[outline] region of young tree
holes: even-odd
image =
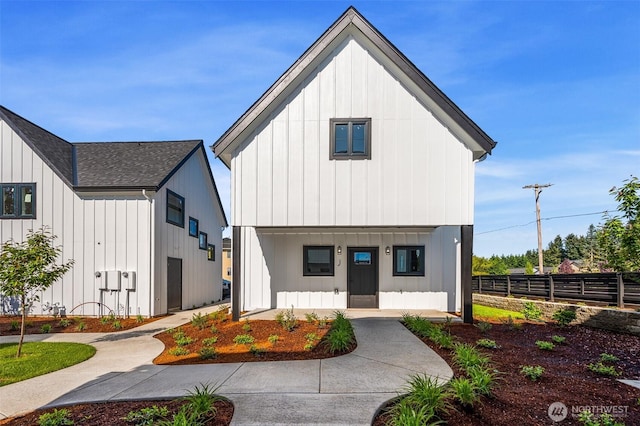
[[[598,236],[598,241],[605,257],[607,266],[618,272],[635,271],[640,271],[640,181],[636,176],[632,176],[624,181],[624,185],[620,188],[613,187],[609,192],[618,203],[618,211],[622,212],[622,216],[611,216],[606,212],[604,216],[605,223],[601,227]]]
[[[56,260],[61,252],[61,248],[53,246],[53,240],[57,237],[50,234],[44,227],[37,231],[30,230],[24,243],[17,243],[11,240],[3,244],[0,254],[0,292],[9,297],[15,297],[19,299],[22,315],[20,338],[17,351],[16,357],[20,357],[24,337],[26,316],[33,302],[39,300],[39,293],[47,289],[67,272],[73,264],[73,260],[69,260],[67,263],[57,264]]]
[[[528,275],[532,275],[534,274],[534,270],[533,265],[531,261],[527,260],[525,264],[525,274]]]

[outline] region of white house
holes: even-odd
[[[46,314],[63,307],[67,315],[105,315],[112,311],[118,315],[156,316],[175,310],[220,300],[222,293],[221,272],[222,230],[227,224],[202,141],[78,143],[69,143],[5,108],[0,106],[0,242],[24,240],[28,231],[46,226],[57,238],[54,243],[62,247],[62,260],[75,259],[73,268],[41,296],[41,302],[33,307],[32,314]],[[17,311],[15,300],[0,295],[3,313]]]
[[[474,165],[492,151],[496,143],[450,100],[436,86],[354,8],[349,8],[213,145],[214,152],[231,170],[234,279],[232,296],[233,312],[263,308],[324,308],[435,309],[458,312],[464,307],[464,319],[471,320],[471,259],[474,201]]]

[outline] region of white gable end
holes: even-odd
[[[307,75],[301,76],[301,82],[282,95],[283,101],[274,102],[249,136],[233,151],[231,163],[233,225],[240,226],[430,226],[473,224],[473,148],[460,132],[450,130],[441,114],[425,97],[380,51],[355,30],[338,43],[332,52]],[[330,118],[371,118],[371,160],[330,160]]]

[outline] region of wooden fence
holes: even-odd
[[[494,294],[506,296],[511,295],[518,297],[524,296],[552,301],[559,300],[593,302],[622,307],[626,305],[640,305],[640,273],[626,273],[622,274],[610,273],[592,273],[588,274],[559,274],[537,275],[477,275],[472,277],[472,291],[478,293]]]

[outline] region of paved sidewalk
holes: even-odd
[[[233,425],[267,425],[286,424],[369,425],[377,409],[386,401],[398,395],[411,374],[422,373],[447,381],[452,377],[452,370],[439,356],[408,331],[396,320],[367,318],[352,320],[359,347],[351,354],[322,360],[170,366],[153,365],[151,360],[163,350],[163,344],[152,337],[155,333],[189,321],[193,312],[185,311],[129,331],[101,334],[60,334],[27,336],[28,340],[71,341],[95,345],[97,354],[89,360],[66,369],[0,388],[0,418],[9,417],[44,406],[54,406],[84,402],[137,399],[171,398],[183,396],[201,382],[219,386],[218,393],[229,398],[235,405]],[[207,313],[218,308],[211,307],[198,310]],[[9,341],[10,337],[2,337],[0,342]]]

